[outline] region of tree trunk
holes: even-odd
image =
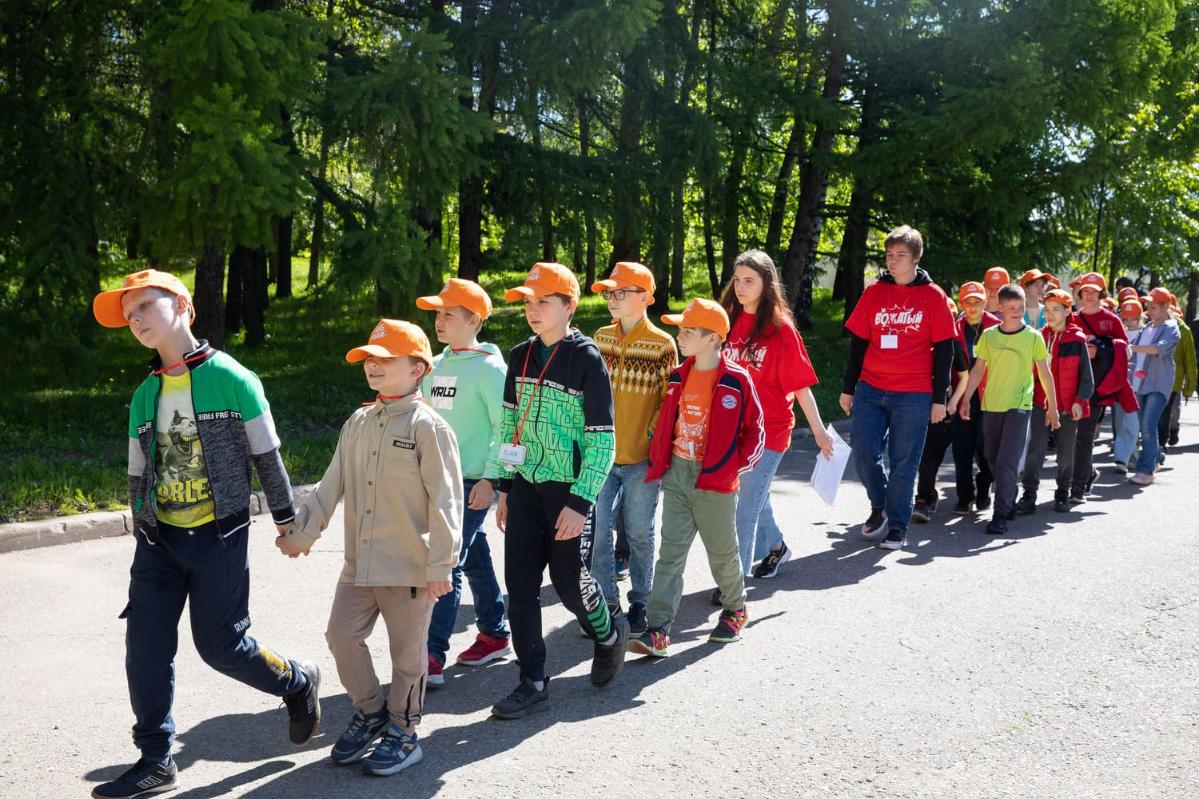
[[[743,140],[736,141],[723,188],[723,201],[721,229],[722,249],[722,269],[720,279],[721,286],[725,285],[732,277],[736,258],[740,253],[739,227],[740,215],[740,196],[747,146]]]
[[[323,246],[325,202],[321,194],[317,191],[313,204],[313,223],[310,244],[310,255],[306,289],[311,290],[319,282],[319,269]],[[322,120],[319,150],[318,173],[320,184],[327,184],[327,171],[331,141],[331,127],[326,120]],[[328,0],[326,10],[326,19],[331,21],[335,8],[335,0]],[[334,43],[331,39],[326,39],[326,50],[332,52]],[[330,106],[330,98],[326,87],[325,109]],[[328,86],[328,71],[326,71],[326,86]]]
[[[225,256],[222,248],[214,242],[205,245],[197,262],[195,273],[195,286],[194,301],[196,312],[196,319],[193,329],[197,337],[207,340],[214,348],[223,349],[225,344],[223,286],[225,267]]]
[[[1185,319],[1188,323],[1196,318],[1197,304],[1199,301],[1199,271],[1192,270],[1188,277],[1188,286],[1185,310]]]
[[[788,196],[788,187],[794,171],[794,165],[802,158],[806,124],[802,115],[797,114],[793,124],[779,169],[776,176],[765,244],[765,251],[775,257],[779,254],[779,250]]]
[[[686,230],[684,208],[684,187],[680,184],[675,186],[672,201],[672,237],[670,281],[670,295],[673,299],[680,300],[684,298],[685,240]]]
[[[645,110],[643,87],[646,80],[646,53],[640,45],[626,58],[620,121],[616,145],[616,178],[613,190],[613,245],[608,268],[620,261],[641,261],[641,170],[636,162],[640,146]]]
[[[703,205],[702,217],[705,257],[712,297],[717,300],[720,296],[721,286],[718,273],[717,274],[712,218],[712,206],[711,193],[708,187],[704,187],[702,199]]]
[[[839,126],[835,120],[823,119],[816,125],[811,146],[802,172],[800,197],[790,241],[783,265],[783,277],[788,299],[794,309],[797,324],[805,330],[811,327],[812,290],[818,246],[824,222],[823,208],[828,185],[828,161]],[[822,99],[830,112],[838,103],[843,86],[846,55],[842,17],[843,11],[838,3],[830,3],[828,26],[829,54]]]
[[[234,335],[242,329],[242,322],[244,306],[244,287],[247,274],[250,268],[249,262],[251,257],[251,251],[247,248],[239,245],[234,247],[228,258],[228,268],[225,313],[225,328],[228,335]]]
[[[591,204],[594,198],[590,195],[583,198],[583,216],[586,244],[585,267],[585,286],[590,287],[596,280],[596,245],[597,231]],[[580,94],[576,101],[578,112],[580,157],[585,175],[588,171],[591,154],[590,118],[587,105],[588,99],[585,94]],[[591,181],[584,181],[584,191],[591,185]]]
[[[268,256],[266,250],[260,248],[250,252],[244,277],[243,312],[245,327],[245,344],[252,347],[260,346],[265,340],[265,313],[268,297],[267,277],[268,269]]]
[[[873,199],[873,190],[859,182],[855,186],[852,193],[837,265],[837,280],[840,284],[845,302],[843,321],[848,319],[864,289],[864,276],[867,241],[870,230],[869,215]]]
[[[278,266],[275,285],[275,298],[288,298],[292,296],[292,240],[294,220],[294,216],[290,214],[278,220],[276,255]]]

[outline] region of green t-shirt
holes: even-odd
[[[1025,324],[1020,330],[1008,333],[1002,330],[1000,326],[994,326],[984,331],[975,346],[975,357],[986,362],[987,369],[982,396],[982,411],[1002,413],[1011,410],[1031,410],[1033,401],[1035,361],[1047,359],[1048,354],[1044,339],[1040,333]]]

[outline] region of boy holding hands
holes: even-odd
[[[435,600],[451,591],[451,572],[458,563],[464,496],[457,440],[449,424],[423,402],[418,388],[433,359],[424,331],[409,322],[384,319],[374,328],[367,343],[346,353],[348,363],[362,362],[369,387],[378,393],[375,401],[354,412],[342,428],[335,453],[320,482],[298,511],[295,528],[276,539],[280,551],[292,557],[309,552],[344,497],[345,560],[333,600],[326,636],[342,682],[355,709],[351,722],[332,748],[331,759],[342,766],[362,760],[363,771],[378,776],[392,775],[419,762],[424,757],[415,733],[422,716],[428,663],[425,643]],[[393,670],[389,693],[385,700],[366,642],[380,614],[387,629]],[[381,734],[381,740],[367,756],[367,751]]]

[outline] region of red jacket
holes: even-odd
[[[1089,401],[1095,389],[1086,344],[1086,336],[1078,324],[1068,321],[1066,327],[1059,335],[1048,324],[1040,331],[1046,343],[1049,354],[1050,371],[1053,377],[1058,411],[1065,417],[1069,415],[1073,404],[1077,402],[1081,405],[1083,416],[1090,415]],[[1046,408],[1045,393],[1034,372],[1034,402],[1037,407]]]
[[[739,474],[754,467],[764,450],[765,437],[760,403],[748,371],[722,356],[718,367],[719,371],[711,404],[707,435],[697,488],[720,493],[733,493],[739,489]],[[687,377],[694,363],[694,357],[689,357],[671,373],[651,444],[646,482],[660,479],[670,466],[680,399]]]

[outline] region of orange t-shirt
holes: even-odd
[[[703,371],[692,368],[688,375],[680,400],[675,430],[673,454],[688,460],[697,461],[702,460],[707,437],[710,407],[719,370],[715,368]]]

